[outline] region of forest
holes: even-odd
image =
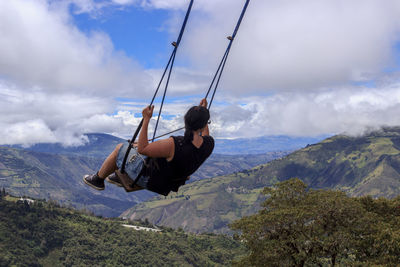
[[[206,233],[194,234],[166,227],[159,227],[160,232],[137,231],[122,227],[122,223],[132,223],[117,218],[111,219],[61,206],[54,201],[36,200],[22,200],[8,195],[3,188],[0,193],[0,266],[167,266],[358,266],[393,266],[400,262],[400,197],[392,199],[365,197],[351,197],[340,191],[316,189],[312,189],[299,179],[294,178],[266,188],[262,191],[266,198],[260,211],[256,214],[236,220],[230,226],[235,233],[231,236]],[[150,227],[157,227],[146,221],[136,221],[135,224]]]
[[[257,214],[239,219],[230,226],[238,231],[236,238],[242,241],[249,250],[249,254],[235,264],[239,266],[397,266],[400,261],[400,197],[392,199],[366,197],[350,197],[341,191],[309,189],[301,180],[295,178],[279,183],[273,187],[267,187],[262,191],[267,197],[262,208]]]
[[[175,230],[160,226],[161,232],[136,231],[120,225],[126,222],[120,219],[110,219],[92,215],[85,212],[63,207],[52,201],[34,200],[34,202],[22,201],[9,195],[1,190],[0,211],[0,266],[124,266],[224,266],[229,265],[232,259],[245,253],[244,247],[237,241],[228,236],[209,234],[197,235],[185,233],[181,230]],[[141,225],[148,226],[143,221]]]

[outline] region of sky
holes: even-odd
[[[218,138],[247,138],[271,135],[306,136],[318,136],[344,133],[356,135],[385,126],[400,126],[400,18],[400,0],[251,0],[248,9],[231,50],[211,112],[211,134]],[[165,65],[173,49],[171,42],[176,40],[188,5],[188,0],[0,0],[0,144],[22,144],[27,146],[42,142],[60,142],[67,146],[86,143],[85,133],[102,132],[129,139],[139,122],[141,111],[150,101]],[[190,18],[178,52],[160,125],[157,133],[161,134],[183,126],[183,115],[188,108],[199,103],[206,92],[220,60],[229,42],[226,37],[232,34],[245,0],[195,0]],[[155,111],[160,107],[157,97]]]

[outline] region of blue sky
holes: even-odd
[[[339,133],[360,134],[367,130],[400,124],[400,85],[399,81],[400,49],[400,4],[398,0],[351,0],[258,1],[252,0],[234,44],[211,111],[213,121],[212,134],[221,138],[244,138],[270,135],[315,136]],[[149,102],[172,50],[170,43],[176,39],[188,4],[186,0],[15,0],[0,2],[0,84],[0,143],[21,143],[27,145],[38,142],[61,142],[67,145],[82,144],[85,132],[104,132],[128,138],[139,121],[141,109]],[[182,116],[187,108],[199,101],[206,91],[219,61],[228,43],[226,36],[231,35],[245,0],[196,0],[177,57],[177,62],[171,80],[160,131],[165,132],[182,126]]]
[[[170,12],[165,10],[146,9],[135,7],[127,7],[123,9],[112,9],[98,17],[94,17],[87,13],[77,14],[73,15],[76,25],[84,32],[88,33],[91,31],[102,31],[107,33],[112,40],[116,50],[123,51],[129,57],[135,58],[146,68],[162,68],[168,60],[171,49],[169,45],[169,34],[164,30],[166,21],[168,20]]]

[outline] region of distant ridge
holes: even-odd
[[[281,135],[277,136],[268,136],[253,138],[225,139],[216,139],[216,145],[214,153],[227,154],[257,154],[269,152],[280,151],[291,151],[299,149],[309,144],[313,144],[318,142],[326,138],[328,136],[310,137],[292,137]]]
[[[112,151],[113,151],[116,145],[120,143],[125,142],[127,140],[116,137],[112,135],[100,133],[89,133],[84,135],[88,137],[88,142],[82,145],[78,146],[65,146],[60,143],[40,143],[33,145],[29,147],[24,147],[20,145],[13,145],[8,147],[10,147],[27,150],[38,152],[57,154],[68,154],[93,157],[104,158]]]
[[[314,144],[324,139],[324,137],[300,137],[278,136],[264,136],[266,137],[250,138],[228,139],[215,139],[216,145],[213,153],[217,154],[236,155],[258,154],[262,154],[270,152],[283,151],[292,151],[304,147],[309,144]],[[103,158],[109,154],[115,147],[118,143],[126,142],[126,140],[112,135],[100,133],[89,133],[84,135],[86,135],[88,139],[87,143],[80,146],[64,146],[59,143],[41,143],[28,147],[24,147],[20,145],[7,146],[16,148],[40,152],[59,154],[69,154],[99,157]]]

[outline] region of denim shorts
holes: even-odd
[[[125,169],[126,172],[131,179],[134,180],[137,178],[141,171],[144,165],[147,156],[144,156],[138,153],[136,147],[132,147],[129,153],[129,155],[126,162]],[[116,164],[119,169],[121,169],[124,157],[129,146],[129,143],[124,143],[121,147],[118,153]],[[137,180],[136,184],[141,187],[146,189],[149,178],[148,176],[142,176]]]

